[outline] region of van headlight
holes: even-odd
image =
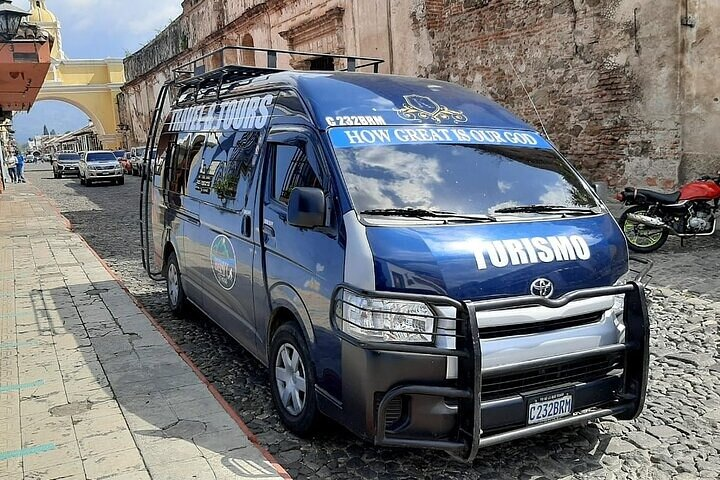
[[[435,325],[435,315],[428,305],[418,302],[390,299],[375,298],[357,294],[343,289],[336,297],[335,312],[338,327],[345,333],[360,340],[369,341],[401,342],[410,343],[431,343]]]
[[[614,317],[614,321],[619,333],[619,341],[623,343],[625,342],[625,325],[624,316],[625,298],[625,294],[614,295],[613,305],[611,311]],[[621,276],[613,286],[621,286],[626,284],[628,280],[628,273]]]
[[[625,294],[614,295],[614,301],[613,305],[612,310],[616,317],[621,318],[623,317],[624,310]],[[629,278],[630,272],[628,271],[623,275],[615,282],[613,286],[622,286],[629,282]]]

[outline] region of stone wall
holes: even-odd
[[[137,52],[124,59],[126,77],[129,83],[156,68],[186,50],[188,46],[188,37],[186,31],[185,22],[180,18],[173,22],[152,41]]]
[[[241,45],[249,37],[255,47],[295,50],[386,58],[386,63],[381,66],[380,72],[413,75],[418,74],[419,61],[429,50],[414,33],[411,25],[413,2],[402,0],[184,0],[183,14],[146,46],[125,59],[128,82],[123,88],[125,111],[123,115],[129,125],[128,140],[131,145],[143,144],[146,140],[156,96],[165,82],[173,77],[173,70],[186,62],[193,61],[223,46]],[[279,57],[279,68],[308,68],[306,58]],[[220,65],[220,58],[210,58],[205,63],[206,68],[215,68]],[[264,54],[256,53],[254,60],[255,65],[265,66]],[[227,54],[224,63],[238,62],[238,55]]]
[[[682,16],[689,15],[690,23],[694,23],[694,27],[682,29],[679,48],[682,62],[680,97],[683,132],[683,148],[680,175],[681,181],[686,181],[705,174],[710,174],[720,171],[720,63],[718,57],[720,50],[720,2],[716,0],[689,0],[687,13],[682,9]]]
[[[144,143],[156,94],[177,66],[224,45],[239,45],[248,37],[255,47],[304,50],[380,57],[386,60],[381,72],[432,77],[459,83],[488,96],[506,106],[537,127],[545,129],[561,151],[593,181],[606,181],[613,187],[636,184],[670,189],[690,178],[720,169],[720,93],[720,62],[715,61],[720,47],[720,34],[716,24],[720,16],[720,2],[713,0],[662,1],[648,0],[184,0],[183,14],[145,48],[125,59],[129,81],[125,88],[130,143]],[[307,63],[288,57],[281,61],[280,67],[307,68]],[[263,55],[255,54],[255,64],[264,65]],[[537,108],[539,116],[525,93],[525,87]]]
[[[718,95],[720,88],[720,62],[713,61],[720,46],[720,36],[712,22],[720,19],[720,4],[711,0],[689,0],[687,13],[683,2],[647,0],[425,0],[415,15],[414,28],[418,36],[429,32],[432,60],[424,75],[460,83],[492,97],[541,129],[541,123],[523,89],[523,82],[534,101],[549,136],[591,180],[605,180],[614,186],[641,184],[669,189],[701,172],[714,171],[720,149],[720,136],[711,133],[720,126]],[[690,13],[696,26],[683,25],[681,19]]]
[[[673,48],[675,9],[661,8],[653,1],[552,0],[427,0],[424,15],[416,20],[415,29],[430,31],[433,60],[424,75],[463,84],[496,100],[540,128],[542,120],[550,138],[590,179],[607,181],[612,185],[626,184],[629,176],[635,181],[671,188],[676,181],[680,155],[680,125],[673,101],[678,92],[662,81],[649,81],[644,64],[649,63],[664,70],[655,75],[671,78],[677,74],[677,63],[669,60],[674,54]],[[652,98],[663,115],[657,118],[646,104],[647,98]],[[529,92],[539,112],[539,119],[524,89]],[[637,5],[628,9],[623,3]]]

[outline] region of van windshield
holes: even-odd
[[[589,209],[599,206],[592,194],[570,167],[552,150],[534,148],[471,144],[423,144],[367,146],[335,148],[336,155],[355,208],[359,212],[401,209],[416,209],[463,214],[488,215],[513,212],[534,213],[540,205],[554,208]]]

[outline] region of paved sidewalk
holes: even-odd
[[[14,184],[0,196],[0,479],[96,479],[281,478],[271,462],[257,448],[189,365],[177,353],[78,235],[69,231],[64,220],[34,186]]]

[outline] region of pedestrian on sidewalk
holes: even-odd
[[[10,178],[10,183],[16,183],[17,177],[17,158],[13,152],[7,158],[6,163],[8,171]]]
[[[25,159],[22,153],[23,152],[18,151],[17,154],[17,164],[16,168],[17,170],[17,174],[16,172],[18,182],[26,183],[26,181],[24,175],[24,171]]]

